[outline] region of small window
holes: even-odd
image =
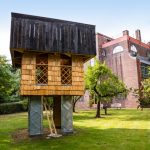
[[[141,64],[141,69],[142,79],[148,78],[149,76],[149,68],[148,70],[149,66],[149,65],[142,63]]]
[[[106,56],[106,50],[103,49],[102,52],[102,56]]]
[[[110,42],[111,40],[112,39],[107,39],[107,42]]]
[[[137,50],[135,46],[133,44],[131,47],[130,54],[132,57],[136,57],[137,55]]]
[[[119,53],[124,51],[122,46],[118,46],[113,49],[113,54]]]
[[[66,55],[61,55],[61,84],[64,85],[71,85],[72,83],[72,61],[71,57],[70,57]]]
[[[36,84],[48,84],[48,55],[47,54],[43,54],[41,55],[37,55],[36,58]]]

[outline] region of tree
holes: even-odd
[[[148,78],[143,80],[142,82],[142,86],[143,88],[142,89],[143,97],[147,97],[145,98],[150,99],[150,77]]]
[[[140,88],[138,89],[134,89],[134,96],[138,98],[138,102],[139,104],[137,108],[141,107],[141,109],[142,111],[144,107],[146,107],[150,106],[150,72],[149,70],[149,75],[147,79],[143,79],[145,80],[141,81]],[[149,69],[150,71],[150,68]]]
[[[25,98],[21,96],[20,97],[19,89],[20,87],[21,73],[20,69],[12,69],[11,71],[12,75],[11,73],[12,77],[12,91],[10,97],[11,101],[18,101],[26,99]]]
[[[75,108],[77,101],[82,97],[80,96],[73,96],[72,98],[73,108],[73,112],[75,112]]]
[[[7,102],[12,98],[19,95],[20,94],[17,94],[19,87],[20,74],[19,71],[14,70],[10,64],[8,62],[5,56],[0,56],[0,103]]]
[[[113,74],[111,70],[103,63],[103,64],[101,63],[97,60],[95,60],[95,63],[93,67],[91,66],[89,66],[85,74],[85,78],[86,88],[91,92],[89,93],[94,93],[97,100],[97,107],[96,118],[100,118],[101,117],[100,112],[100,106],[101,102],[105,102],[105,104],[111,100],[111,99],[119,94],[123,94],[126,95],[128,91],[123,82],[119,80],[117,76]],[[105,112],[107,115],[107,107],[103,107],[105,108]]]

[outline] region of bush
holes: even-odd
[[[18,102],[6,103],[0,104],[0,114],[8,114],[12,113],[21,112],[27,111],[28,107],[28,102],[26,101],[22,101]]]
[[[138,101],[139,105],[144,108],[149,108],[150,106],[150,98],[140,98]]]

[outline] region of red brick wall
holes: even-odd
[[[136,59],[131,57],[129,53],[129,47],[127,39],[126,41],[122,41],[113,45],[107,46],[109,47],[103,48],[106,50],[107,54],[106,58],[105,59],[106,63],[119,78],[125,83],[128,88],[138,88],[138,78],[137,63]],[[123,107],[132,108],[138,107],[137,106],[137,98],[134,97],[132,93],[130,93],[125,100],[121,101]],[[113,54],[113,49],[117,46],[122,46],[124,50],[123,52],[115,54]]]
[[[123,54],[122,60],[123,72],[123,80],[125,84],[126,84],[128,88],[132,88],[137,89],[138,87],[138,78],[137,63],[136,59],[131,57],[129,54],[128,49],[126,49]],[[130,93],[125,101],[125,107],[130,107],[128,108],[136,107],[137,105],[137,98],[134,97],[132,93]]]

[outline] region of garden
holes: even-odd
[[[150,118],[149,107],[143,111],[132,109],[110,109],[108,115],[104,115],[104,113],[102,110],[102,118],[95,118],[95,110],[85,111],[81,111],[77,113],[74,113],[74,134],[66,136],[63,136],[59,138],[53,138],[47,139],[44,137],[27,138],[23,137],[22,132],[24,135],[27,128],[27,113],[19,113],[7,115],[0,115],[0,150],[26,150],[30,149],[43,150],[47,149],[56,150],[81,150],[85,149],[90,150],[97,150],[101,149],[110,150],[114,150],[118,149],[125,150],[137,150],[141,149],[145,150],[149,150],[150,144]],[[48,124],[46,119],[44,119],[44,127],[47,128]],[[15,135],[20,134],[19,140]]]

